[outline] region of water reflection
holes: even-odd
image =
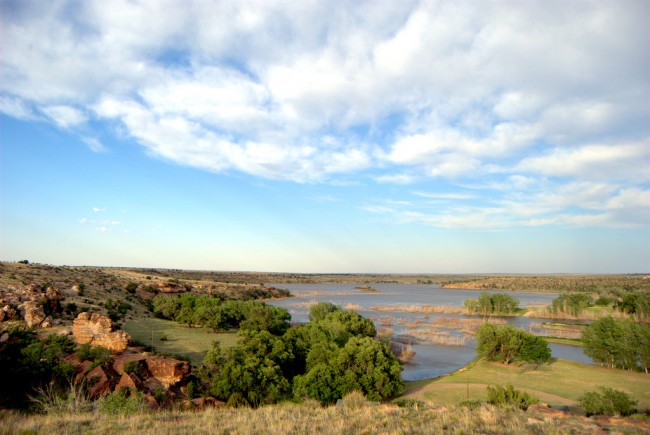
[[[277,287],[289,289],[296,297],[272,302],[270,304],[287,308],[292,316],[292,322],[308,322],[309,305],[319,302],[330,302],[344,308],[353,309],[363,316],[373,320],[378,330],[383,330],[394,335],[408,335],[414,331],[425,330],[431,325],[462,323],[462,319],[476,319],[476,317],[457,314],[442,314],[376,311],[371,308],[377,306],[414,305],[431,305],[451,307],[462,307],[465,300],[478,298],[482,290],[469,290],[443,289],[436,285],[385,284],[373,285],[379,291],[375,293],[364,293],[351,284],[272,284]],[[475,357],[475,340],[464,332],[457,324],[451,329],[439,329],[451,337],[465,337],[463,345],[453,346],[430,344],[412,344],[416,354],[411,363],[406,365],[402,375],[405,380],[414,380],[435,377],[450,373],[462,367]],[[590,359],[584,355],[580,347],[552,343],[551,347],[554,357],[585,363],[591,363]],[[549,304],[559,294],[551,293],[539,293],[507,292],[518,299],[521,307]],[[541,320],[522,317],[501,317],[501,321],[526,330],[533,328]],[[500,291],[487,291],[492,294]]]

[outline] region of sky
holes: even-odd
[[[647,0],[440,1],[258,0],[226,1],[142,0],[27,1],[1,0],[0,9],[0,260],[58,264],[290,272],[445,273],[645,273],[650,271],[650,4]]]

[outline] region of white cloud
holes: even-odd
[[[650,162],[650,142],[635,143],[611,145],[598,144],[581,146],[576,148],[556,148],[542,155],[525,158],[516,166],[516,170],[523,171],[530,171],[544,175],[576,177],[583,179],[622,179],[637,182],[650,180],[650,173],[647,169]]]
[[[650,41],[646,36],[648,5],[634,0],[565,2],[557,1],[496,2],[384,1],[288,2],[284,1],[204,2],[100,0],[74,3],[62,0],[44,3],[2,2],[1,38],[7,42],[1,60],[0,111],[17,119],[46,121],[77,134],[95,153],[107,150],[87,120],[117,124],[150,155],[179,164],[217,172],[237,171],[268,179],[352,184],[370,176],[378,183],[407,184],[444,181],[480,187],[477,192],[517,190],[538,203],[507,195],[466,209],[406,216],[413,221],[452,225],[499,226],[514,222],[505,213],[523,216],[535,225],[570,221],[558,216],[570,194],[535,185],[545,178],[551,186],[601,185],[610,198],[624,187],[645,192],[648,183],[650,103]],[[580,222],[630,221],[631,212],[621,213],[606,209],[606,203],[584,198],[579,203],[591,212],[573,219]]]
[[[105,208],[93,207],[92,210],[92,212],[97,213],[106,211],[105,210]]]
[[[47,106],[40,109],[45,114],[61,128],[69,128],[78,126],[86,122],[87,118],[81,111],[74,107],[65,105],[55,105],[51,106]]]

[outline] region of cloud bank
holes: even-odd
[[[417,186],[395,198],[375,199],[359,207],[386,215],[398,222],[416,222],[443,227],[499,228],[511,226],[565,225],[629,227],[649,223],[650,103],[650,3],[642,1],[455,1],[306,1],[68,1],[2,1],[2,39],[0,112],[22,120],[44,122],[78,134],[93,151],[106,152],[106,137],[126,134],[140,144],[149,155],[179,164],[225,174],[238,172],[268,179],[308,183],[331,183],[343,180],[382,185]],[[96,130],[98,125],[108,126],[113,132]]]

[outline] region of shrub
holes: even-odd
[[[138,287],[138,284],[134,282],[129,282],[126,286],[125,288],[128,293],[134,294],[136,291]]]
[[[524,410],[527,410],[529,406],[539,402],[539,399],[527,393],[516,390],[510,383],[504,387],[500,385],[490,386],[487,387],[488,398],[487,402],[493,405],[498,406],[509,405],[517,407]]]
[[[125,373],[130,374],[136,374],[138,377],[143,378],[143,370],[140,361],[134,360],[133,361],[129,361],[125,363],[123,368]]]
[[[551,356],[551,351],[546,340],[540,337],[536,337],[524,331],[509,325],[502,325],[498,326],[490,323],[485,323],[477,330],[476,347],[477,355],[490,361],[502,362],[508,364],[517,361],[534,362],[539,365],[550,360]]]
[[[139,392],[132,394],[127,390],[122,389],[111,393],[99,399],[97,406],[100,413],[111,415],[128,415],[139,414],[145,412],[149,409],[148,405],[143,395]]]
[[[587,416],[596,415],[602,415],[615,416],[613,415],[627,416],[633,414],[638,401],[634,400],[625,392],[602,386],[598,386],[596,391],[587,392],[578,399],[578,402],[585,411]]]

